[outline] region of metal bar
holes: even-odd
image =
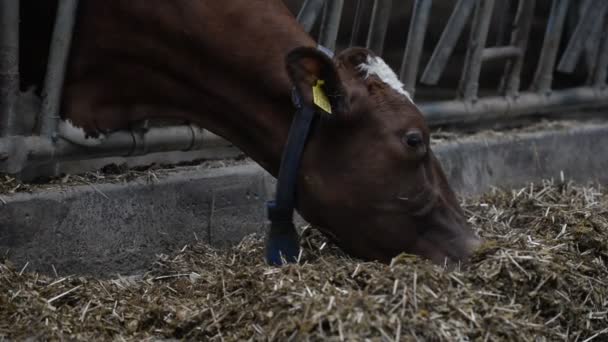
[[[303,27],[306,32],[310,32],[314,26],[314,25],[322,10],[325,0],[306,0],[302,6],[297,16],[298,21]]]
[[[471,30],[471,37],[469,47],[467,51],[463,73],[460,83],[459,90],[461,96],[466,100],[475,100],[477,96],[479,76],[482,64],[482,55],[486,42],[494,4],[494,0],[479,0],[475,13],[474,23]]]
[[[15,107],[19,93],[19,20],[20,0],[0,0],[0,25],[1,29],[0,38],[0,137],[11,135],[14,128],[15,112]]]
[[[363,5],[362,0],[357,0],[354,19],[353,18],[353,23],[349,46],[354,46],[358,45],[358,40],[361,23],[363,15]]]
[[[320,44],[327,48],[331,50],[335,50],[337,37],[341,19],[344,0],[329,0],[325,2],[323,14],[323,19],[319,38]]]
[[[512,4],[512,0],[500,0],[496,5],[496,9],[495,13],[497,13],[496,24],[497,30],[495,42],[495,46],[503,46],[508,44],[508,34],[511,30],[510,24],[511,24],[508,20],[508,15],[510,12]]]
[[[389,23],[390,15],[391,14],[392,0],[374,0],[369,30],[367,38],[366,47],[375,52],[378,56],[382,55],[386,35]]]
[[[63,87],[75,20],[78,0],[60,0],[58,4],[57,14],[50,47],[49,58],[42,96],[42,106],[39,131],[42,136],[54,138],[56,132],[59,115],[60,103]]]
[[[400,73],[400,78],[404,83],[406,89],[413,98],[415,92],[416,80],[425,38],[432,4],[432,0],[416,0],[414,6],[410,23],[405,51],[402,62]]]
[[[522,51],[520,48],[513,46],[503,46],[497,47],[485,48],[482,52],[482,62],[499,59],[505,59],[518,57],[522,55]]]
[[[535,4],[536,0],[527,0],[519,2],[516,16],[514,22],[514,28],[511,39],[511,45],[517,47],[520,53],[512,60],[508,62],[505,68],[504,77],[502,82],[503,86],[501,87],[506,95],[511,96],[516,96],[519,91],[520,85],[520,76],[524,61],[525,53],[528,43],[528,41],[534,15]]]
[[[476,0],[459,0],[456,5],[449,19],[437,45],[434,50],[429,62],[426,67],[421,78],[421,83],[429,85],[436,85],[445,68],[448,60],[451,55],[456,44],[465,26],[474,7]]]
[[[595,87],[579,87],[556,91],[548,95],[540,94],[533,92],[522,92],[517,98],[497,96],[481,98],[475,102],[463,101],[459,100],[435,102],[419,103],[419,108],[424,114],[429,125],[433,127],[452,124],[463,125],[485,121],[489,122],[510,120],[516,117],[541,114],[548,115],[553,115],[574,109],[588,109],[608,106],[608,89],[599,89]]]
[[[583,45],[584,57],[585,64],[589,72],[595,69],[595,63],[597,62],[599,47],[601,40],[601,33],[603,29],[603,16],[593,23],[590,35],[586,37],[586,41]],[[584,0],[580,7],[593,5],[593,0]]]
[[[583,51],[585,43],[592,32],[594,23],[603,17],[607,7],[608,1],[604,0],[596,0],[593,4],[589,4],[586,10],[575,29],[575,30],[570,39],[558,66],[558,71],[568,73],[573,72],[580,58],[580,56]]]
[[[110,134],[99,146],[87,147],[73,144],[63,139],[59,139],[54,143],[47,138],[35,136],[29,137],[11,137],[0,139],[0,172],[18,173],[30,162],[43,162],[76,160],[84,158],[88,159],[119,156],[128,157],[160,152],[183,151],[190,151],[213,147],[224,147],[233,146],[229,142],[208,131],[192,125],[182,126],[151,128],[144,134],[134,131],[121,131]],[[2,155],[6,156],[3,161]]]
[[[608,72],[608,20],[605,19],[604,22],[602,34],[603,34],[602,38],[600,42],[599,51],[597,56],[597,60],[590,71],[590,77],[591,75],[590,83],[598,87],[604,88],[606,84],[606,80]]]
[[[570,1],[571,0],[553,0],[552,6],[547,25],[542,48],[531,89],[540,92],[545,93],[550,92],[553,78],[553,72],[555,65],[558,50]]]

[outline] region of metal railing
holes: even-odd
[[[19,16],[20,0],[0,0],[0,106],[0,138],[10,135],[13,129],[13,124],[15,116],[15,107],[19,90],[19,72],[18,68],[19,54]]]
[[[54,29],[52,36],[46,75],[42,95],[42,106],[39,123],[39,134],[44,137],[55,139],[59,118],[60,103],[68,60],[74,26],[76,19],[76,11],[78,4],[78,0],[63,0],[58,3],[57,12]]]
[[[508,45],[487,47],[486,43],[496,0],[458,0],[426,65],[421,65],[423,48],[433,4],[433,0],[414,0],[405,49],[398,73],[407,90],[414,96],[417,85],[435,86],[443,75],[449,60],[462,34],[469,23],[471,32],[458,89],[454,100],[442,101],[426,101],[417,103],[431,126],[474,123],[483,120],[510,120],[515,117],[538,114],[556,113],[567,110],[604,107],[608,106],[608,91],[605,86],[608,67],[608,22],[606,15],[608,1],[602,0],[573,1],[567,0],[552,0],[542,47],[533,82],[527,90],[522,88],[520,81],[537,0],[518,0],[514,21],[510,24],[511,37]],[[572,73],[584,52],[584,45],[590,42],[598,45],[598,54],[589,58],[588,72],[589,80],[585,85],[552,91],[553,72]],[[382,55],[392,1],[374,0],[366,46],[378,54]],[[488,61],[505,60],[505,70],[501,80],[497,86],[498,90],[495,96],[479,96],[479,82],[482,65]],[[568,10],[578,10],[577,5],[583,6],[583,10],[573,34],[569,37],[556,70],[560,41],[564,38],[564,24]],[[363,18],[359,12],[363,0],[358,0],[353,26],[352,35],[358,34]],[[602,32],[598,35],[591,35],[594,25],[601,25]],[[336,41],[321,41],[329,46],[336,46]],[[321,27],[330,27],[339,23],[323,23]],[[497,3],[504,7],[509,0],[501,0]],[[334,0],[326,0],[326,7],[330,7]],[[420,66],[424,66],[423,73],[419,75]],[[312,15],[308,13],[309,22]],[[301,12],[300,16],[308,15]]]
[[[510,39],[498,39],[501,45],[488,47],[486,43],[496,3],[503,7],[516,0],[459,0],[455,2],[450,16],[428,60],[423,60],[423,52],[434,8],[432,0],[413,0],[408,25],[401,25],[399,29],[409,29],[398,72],[408,91],[414,96],[418,88],[436,86],[441,79],[458,42],[467,27],[470,32],[459,85],[452,100],[417,101],[431,126],[473,123],[483,120],[509,120],[518,116],[557,112],[565,110],[608,106],[608,91],[605,86],[608,69],[608,1],[602,0],[573,1],[567,0],[552,0],[541,50],[532,82],[525,90],[521,83],[522,68],[526,60],[526,52],[537,0],[518,0],[513,22],[505,22],[501,35],[505,37],[510,33]],[[16,173],[29,163],[47,162],[111,156],[133,156],[162,151],[195,150],[211,146],[225,146],[230,144],[207,131],[191,125],[150,129],[146,131],[127,131],[111,134],[100,146],[85,148],[56,137],[60,101],[78,0],[59,0],[43,91],[42,108],[38,118],[37,136],[23,136],[13,135],[16,103],[19,92],[19,0],[0,0],[0,172]],[[386,49],[385,42],[396,3],[391,0],[373,0],[371,10],[365,10],[370,1],[318,0],[305,0],[297,17],[308,32],[318,28],[318,42],[331,49],[356,44],[358,35],[367,27],[365,45],[381,56]],[[552,89],[554,71],[572,73],[584,54],[587,60],[588,80],[584,85],[557,90]],[[504,71],[494,95],[479,96],[479,83],[482,65],[491,61],[504,61]],[[346,23],[343,14],[346,5],[355,7],[350,39],[339,45],[340,27]],[[565,37],[565,22],[569,10],[579,9],[575,5],[582,5],[581,15],[570,37]],[[587,51],[586,47],[590,42],[595,44],[594,54]],[[564,38],[568,38],[566,47],[560,51],[560,43]]]
[[[494,47],[486,47],[486,39],[495,0],[476,0],[475,5],[476,9],[471,36],[459,89],[459,97],[451,101],[424,103],[420,105],[430,123],[435,125],[473,122],[479,120],[509,120],[518,116],[562,111],[577,108],[587,108],[604,107],[608,105],[608,93],[605,87],[606,76],[601,77],[601,70],[605,70],[608,60],[601,53],[589,67],[589,75],[593,77],[595,82],[563,90],[552,90],[552,80],[560,41],[563,35],[563,27],[568,7],[574,9],[574,4],[568,0],[553,0],[534,80],[529,90],[522,91],[520,79],[535,8],[536,1],[532,0],[519,1],[509,45]],[[588,8],[579,19],[578,23],[564,50],[557,71],[571,73],[579,60],[583,51],[583,43],[590,30],[590,23],[604,20],[608,2],[601,0],[591,0]],[[478,97],[479,72],[483,63],[492,59],[503,59],[507,61],[497,96]],[[435,85],[444,65],[435,65],[432,57],[420,80],[422,84]],[[443,35],[459,34],[464,27],[460,26],[456,29],[447,26]],[[435,47],[435,52],[450,48],[441,42]],[[472,1],[460,0],[459,5]],[[425,2],[431,0],[420,0],[417,2]],[[414,12],[414,17],[421,14]]]

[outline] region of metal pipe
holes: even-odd
[[[14,128],[15,112],[15,107],[19,93],[19,22],[20,0],[0,0],[0,25],[1,29],[0,38],[0,137],[11,135]]]
[[[402,62],[400,73],[400,77],[410,95],[413,97],[415,93],[416,80],[425,38],[432,4],[432,0],[416,0],[414,6],[410,23],[405,51]]]
[[[528,41],[534,15],[535,4],[536,0],[527,0],[525,1],[520,1],[518,7],[511,39],[511,45],[517,48],[520,53],[512,60],[507,63],[502,82],[503,93],[509,96],[515,96],[518,94],[520,86],[520,76],[524,61],[525,53],[528,43]]]
[[[608,69],[608,20],[605,20],[603,27],[603,38],[600,43],[599,52],[597,56],[597,60],[594,64],[594,68],[590,70],[591,82],[596,87],[604,88],[606,84],[607,73]]]
[[[323,19],[320,32],[319,40],[321,45],[331,50],[335,50],[337,37],[341,19],[344,0],[329,0],[325,2],[323,14]]]
[[[596,0],[594,3],[587,6],[586,11],[580,19],[570,39],[558,66],[558,71],[568,73],[573,72],[579,60],[580,56],[584,49],[585,43],[592,33],[593,27],[597,20],[601,20],[603,17],[608,5],[608,1],[604,0]]]
[[[482,121],[491,121],[510,120],[518,116],[544,114],[550,115],[567,110],[603,107],[608,106],[608,89],[601,89],[594,87],[579,87],[565,90],[555,91],[550,94],[540,94],[533,92],[523,92],[517,98],[497,96],[481,98],[474,102],[457,100],[436,102],[418,103],[419,108],[424,114],[429,124],[433,127],[452,124],[461,125]]]
[[[193,125],[151,128],[144,133],[136,131],[119,131],[108,135],[106,139],[98,146],[88,147],[73,144],[63,139],[58,139],[55,143],[46,138],[37,136],[27,137],[11,137],[0,139],[0,172],[16,173],[21,171],[27,163],[34,162],[66,161],[72,160],[122,156],[127,157],[143,155],[149,153],[179,151],[190,151],[213,147],[222,147],[233,146],[229,142],[210,132]],[[4,161],[1,156],[5,156]]]
[[[310,32],[314,26],[314,25],[322,10],[325,0],[306,0],[298,13],[297,18],[298,21],[303,27],[306,32]]]
[[[363,15],[363,5],[362,0],[357,0],[354,19],[353,18],[353,23],[349,46],[354,46],[358,45],[358,38],[361,25],[361,23]]]
[[[550,92],[553,78],[553,71],[555,64],[568,8],[571,0],[554,0],[552,6],[544,37],[543,44],[537,68],[535,72],[534,79],[532,83],[531,90],[533,90],[545,93]]]
[[[47,138],[15,136],[0,138],[0,172],[17,173],[29,162],[47,162],[55,160],[75,160],[83,158],[96,158],[118,156],[133,156],[157,152],[198,150],[203,148],[232,146],[229,142],[207,131],[194,126],[178,126],[166,128],[151,128],[146,134],[130,131],[123,131],[110,134],[100,145],[93,147],[85,147],[72,144],[62,139],[54,143]],[[450,101],[419,103],[419,107],[432,127],[453,124],[461,125],[482,120],[510,120],[515,117],[545,113],[550,115],[566,110],[603,107],[608,106],[608,88],[601,89],[596,87],[580,87],[554,92],[550,94],[540,94],[532,92],[521,93],[519,97],[485,97],[474,102],[456,100]]]
[[[382,55],[384,43],[389,23],[392,4],[392,0],[374,0],[371,19],[367,38],[366,47],[375,52],[378,56]]]
[[[50,47],[49,58],[42,96],[42,105],[39,131],[42,136],[51,138],[55,138],[59,114],[61,98],[72,37],[78,3],[78,0],[60,0],[58,4],[57,14]]]
[[[586,37],[586,41],[583,45],[584,57],[584,61],[588,71],[590,72],[595,69],[595,64],[597,61],[601,39],[602,30],[603,30],[604,19],[605,18],[601,17],[593,23],[590,35]],[[583,7],[584,5],[589,6],[593,4],[593,0],[585,0],[583,5],[580,6]]]
[[[503,46],[508,44],[508,34],[511,30],[511,24],[508,20],[512,4],[512,0],[500,0],[496,5],[496,10],[495,12],[499,14],[496,19],[497,23],[496,24],[497,30],[495,42],[495,46]]]
[[[476,9],[474,22],[472,27],[469,47],[467,51],[463,73],[460,83],[459,90],[461,96],[467,100],[472,100],[476,99],[479,85],[479,77],[482,64],[482,55],[486,42],[494,4],[494,0],[480,0]]]
[[[503,59],[512,58],[518,57],[522,55],[522,51],[520,48],[513,46],[502,46],[500,47],[495,47],[485,48],[482,53],[482,62],[499,59]]]
[[[451,55],[460,35],[464,28],[475,5],[476,0],[459,0],[456,5],[449,19],[437,45],[434,50],[432,55],[425,69],[421,78],[421,83],[428,85],[436,85],[444,70],[448,60]]]

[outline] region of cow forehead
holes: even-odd
[[[409,101],[413,103],[413,101],[409,93],[404,88],[404,86],[395,73],[385,62],[381,57],[368,55],[365,62],[356,67],[359,69],[359,70],[365,72],[365,79],[372,75],[376,76],[383,82],[390,86],[394,90],[398,93],[406,97]]]

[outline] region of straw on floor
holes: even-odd
[[[26,267],[17,270],[7,261],[0,263],[0,337],[17,340],[26,338],[96,340],[192,339],[197,340],[312,340],[335,341],[359,340],[398,341],[458,340],[503,341],[607,341],[608,337],[608,198],[599,188],[576,186],[569,183],[548,181],[521,189],[493,192],[480,198],[466,200],[463,204],[472,224],[487,241],[466,267],[449,271],[410,255],[400,255],[389,265],[357,260],[345,256],[314,229],[307,230],[303,239],[304,252],[300,264],[274,268],[263,263],[263,240],[253,235],[232,249],[221,251],[202,244],[188,246],[172,255],[160,255],[157,262],[143,276],[108,279],[75,276],[57,277],[29,273]]]

